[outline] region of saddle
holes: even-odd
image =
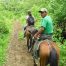
[[[33,37],[37,31],[38,32],[37,28],[36,30],[35,28],[32,24],[31,26],[29,26],[25,29],[30,32]]]
[[[41,40],[45,40],[46,39],[51,40],[52,38],[52,34],[47,35],[49,34],[41,34],[41,36],[39,37]]]

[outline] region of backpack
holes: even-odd
[[[30,16],[29,15],[28,22],[28,23],[33,24],[34,24],[34,17]]]

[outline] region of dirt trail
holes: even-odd
[[[8,54],[7,59],[7,61],[5,65],[3,66],[33,66],[33,62],[32,57],[30,53],[28,53],[26,45],[26,40],[25,39],[21,41],[19,40],[18,39],[18,35],[19,31],[22,31],[22,27],[19,21],[15,21],[13,24],[13,29],[10,41],[8,49],[7,53],[8,52],[7,56]]]

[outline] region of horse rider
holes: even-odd
[[[39,37],[42,41],[43,40],[47,39],[51,40],[52,39],[53,31],[53,24],[52,19],[48,14],[48,10],[45,8],[41,8],[41,10],[39,12],[42,18],[41,21],[41,26],[37,33],[34,35],[34,39],[37,39],[38,35]],[[37,50],[35,48],[34,53],[34,57],[36,60],[37,56]],[[36,41],[34,45],[36,44],[37,46]],[[39,36],[39,35],[40,35],[41,36]]]
[[[28,14],[26,17],[26,22],[27,24],[24,28],[25,31],[28,26],[34,26],[35,20],[35,19],[30,10],[26,13]],[[25,38],[25,34],[24,32],[24,36]]]
[[[28,15],[26,17],[26,21],[27,25],[24,29],[25,30],[27,26],[31,26],[32,24],[34,26],[35,21],[34,17],[31,12],[32,11],[28,11],[27,13]]]

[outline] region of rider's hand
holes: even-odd
[[[35,33],[34,38],[35,39],[37,39],[37,35]]]
[[[38,39],[39,38],[41,34],[37,35],[36,33],[34,36],[35,39]]]

